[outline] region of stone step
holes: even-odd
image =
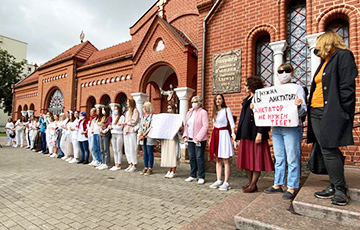
[[[296,214],[293,210],[292,203],[282,198],[282,194],[266,194],[261,192],[264,190],[259,188],[260,195],[234,217],[235,222],[237,229],[251,230],[258,229],[285,230],[285,229],[298,230],[308,229],[327,230],[349,229],[350,230],[357,229],[359,228],[346,227],[340,223],[322,220]],[[268,186],[272,185],[273,178],[264,178],[259,182],[264,183],[264,180],[269,180]]]
[[[301,215],[319,219],[326,221],[334,221],[346,226],[360,228],[360,204],[359,200],[360,194],[359,184],[360,172],[359,168],[345,168],[345,175],[347,183],[349,188],[350,200],[348,205],[344,206],[340,206],[332,205],[330,199],[319,199],[314,196],[315,191],[321,191],[329,185],[328,175],[318,175],[312,174],[310,175],[293,202],[293,205],[295,212]]]

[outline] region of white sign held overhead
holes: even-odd
[[[178,132],[180,127],[182,126],[182,117],[180,114],[160,113],[162,114],[157,114],[152,117],[151,127],[150,131],[148,135],[150,138],[159,139],[173,139]]]

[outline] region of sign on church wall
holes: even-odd
[[[233,93],[240,92],[241,72],[241,49],[237,50],[234,50],[218,54],[213,55],[213,61],[212,84],[212,93],[215,94],[222,93],[220,94],[227,93]]]

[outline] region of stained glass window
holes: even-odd
[[[305,40],[306,32],[306,6],[305,2],[301,1],[293,1],[289,8],[287,18],[288,18],[287,31],[287,39],[288,47],[286,51],[286,62],[289,62],[294,68],[294,78],[295,82],[299,83],[303,86],[310,86],[311,82],[310,52],[306,44],[306,38]]]
[[[55,115],[59,114],[63,112],[64,102],[63,96],[61,91],[60,90],[56,90],[51,97],[49,102],[49,106],[48,111],[49,111],[54,115]]]
[[[326,26],[326,30],[332,30],[338,33],[344,40],[345,44],[349,47],[349,25],[348,21],[341,19],[336,19],[332,21]]]
[[[270,43],[270,37],[268,36],[264,36],[260,38],[259,38],[256,43],[256,75],[261,77],[266,85],[273,85],[273,52],[269,45]]]

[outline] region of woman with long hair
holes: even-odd
[[[151,124],[153,115],[153,110],[152,106],[150,102],[145,102],[143,106],[143,113],[140,124],[139,135],[139,140],[141,143],[143,151],[144,157],[144,168],[142,172],[139,174],[144,175],[150,175],[153,173],[154,153],[153,155],[154,147],[156,144],[156,140],[151,138],[147,136],[151,128]]]
[[[102,159],[101,160],[101,155],[99,139],[99,126],[97,125],[99,114],[99,109],[93,108],[90,110],[90,114],[89,125],[88,134],[89,148],[92,155],[92,162],[88,164],[92,166],[97,166],[101,165]]]
[[[15,126],[14,125],[16,135],[15,136],[16,144],[12,147],[18,147],[23,148],[25,131],[25,126],[26,118],[24,116],[20,116],[22,117],[16,121]]]
[[[311,85],[309,101],[310,108],[308,111],[308,126],[307,139],[308,143],[316,143],[321,149],[315,154],[322,154],[327,172],[329,176],[330,184],[327,188],[314,194],[316,198],[331,199],[331,204],[338,205],[345,205],[349,202],[346,193],[346,183],[344,175],[344,157],[339,149],[340,146],[354,145],[353,135],[352,131],[354,118],[356,99],[355,95],[356,87],[355,79],[358,74],[358,72],[353,53],[348,49],[340,35],[332,31],[328,31],[318,37],[314,53],[319,56],[322,60],[314,76],[315,76]]]
[[[60,159],[67,161],[68,162],[72,160],[73,153],[72,138],[72,133],[71,128],[73,125],[74,120],[75,122],[75,117],[72,111],[70,110],[68,111],[67,112],[68,121],[67,123],[63,128],[66,130],[65,135],[66,135],[65,140],[65,148],[64,152],[65,156]]]
[[[213,122],[213,128],[211,136],[210,145],[210,161],[212,161],[215,155],[216,161],[216,168],[217,180],[213,184],[208,187],[213,188],[218,188],[222,191],[226,191],[231,188],[229,183],[228,183],[230,175],[230,164],[229,160],[234,154],[232,140],[235,141],[235,135],[234,131],[235,125],[232,114],[231,110],[226,104],[224,96],[221,94],[214,95],[212,116]],[[222,165],[224,165],[225,170],[224,181],[222,181]],[[231,137],[229,131],[229,127],[231,132]]]
[[[119,105],[115,105],[113,112],[114,118],[111,126],[110,127],[112,136],[111,141],[114,153],[114,159],[115,165],[109,170],[114,171],[116,171],[121,169],[121,161],[123,152],[124,140],[123,133],[123,129],[124,125],[123,124],[125,120],[125,116],[123,114],[122,109]]]
[[[110,108],[106,105],[102,110],[102,118],[98,123],[98,124],[100,128],[100,148],[102,155],[102,164],[96,168],[100,170],[108,169],[110,162],[110,145],[111,133],[110,126],[112,122],[112,118],[110,115]]]
[[[126,104],[127,106],[127,110],[125,114],[125,119],[123,131],[124,137],[125,154],[129,165],[124,171],[129,172],[134,172],[138,169],[136,168],[137,164],[137,132],[139,128],[138,124],[139,122],[139,113],[136,107],[136,102],[132,99],[128,99]]]
[[[78,163],[80,155],[80,148],[78,140],[78,129],[79,119],[78,117],[79,113],[78,111],[74,111],[73,115],[75,119],[74,120],[70,128],[71,132],[71,140],[73,148],[73,158],[68,162],[72,164]]]
[[[254,115],[251,106],[252,99],[255,93],[255,90],[263,88],[264,86],[262,79],[257,76],[252,76],[246,79],[245,92],[249,95],[243,100],[241,113],[236,135],[236,140],[240,141],[238,150],[237,167],[245,170],[248,179],[248,183],[242,187],[245,193],[252,193],[258,190],[257,185],[258,180],[262,171],[274,171],[274,168],[270,153],[270,148],[268,143],[270,127],[257,127],[254,120]]]

